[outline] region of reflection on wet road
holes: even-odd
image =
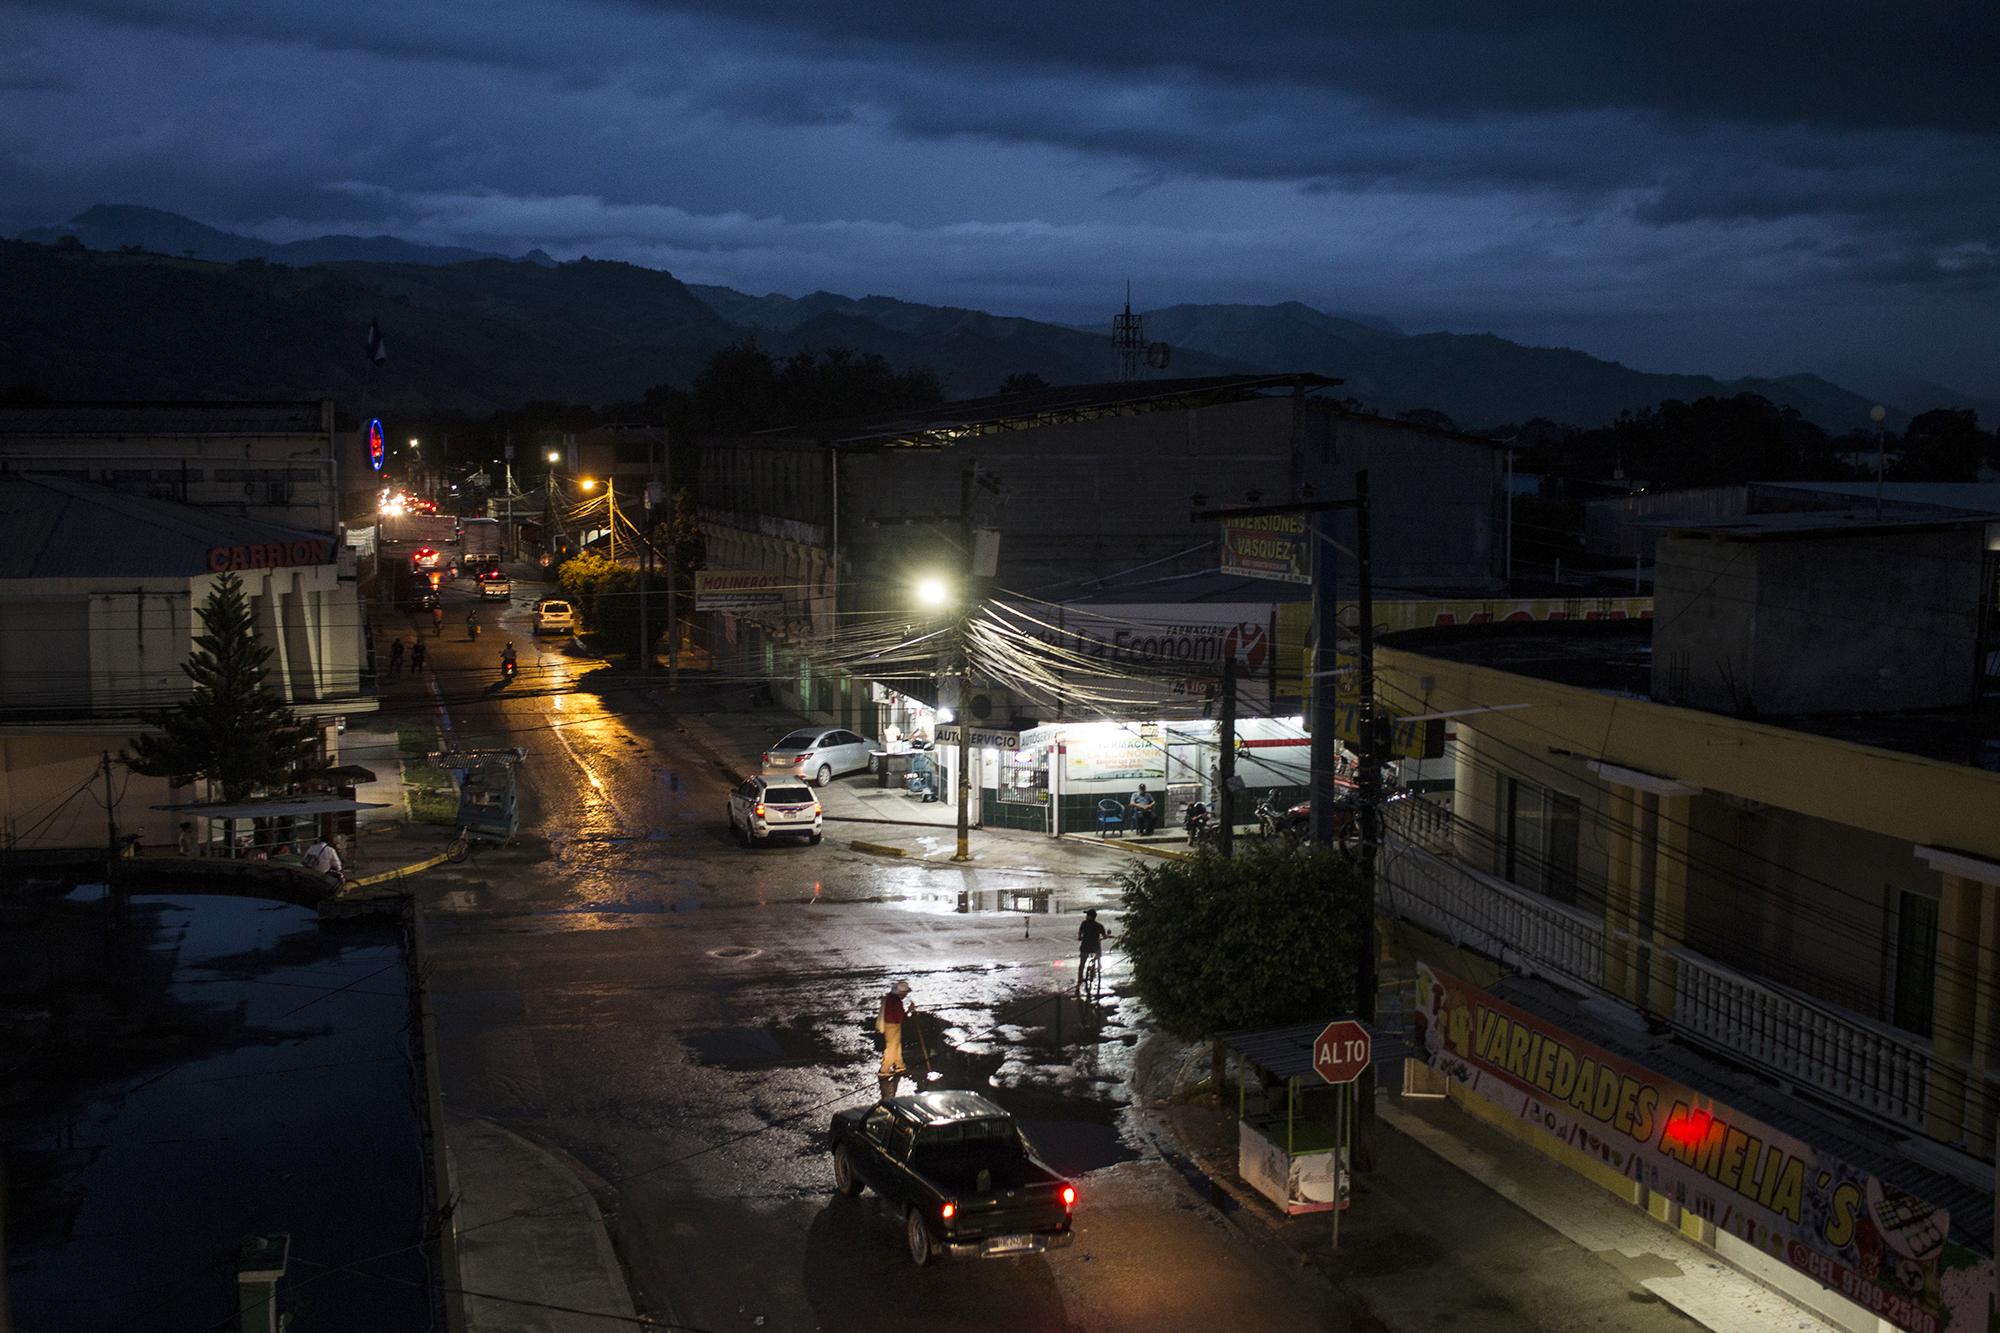
[[[491,1117],[565,1153],[601,1183],[600,1200],[643,1310],[702,1329],[1314,1327],[1317,1299],[1269,1271],[1172,1176],[1131,1105],[1143,1030],[1119,954],[1109,954],[1104,995],[1084,1003],[1073,996],[1075,929],[1083,907],[1117,907],[1112,862],[1090,876],[877,860],[835,844],[738,850],[725,831],[726,774],[626,688],[593,692],[586,664],[545,643],[535,656],[536,680],[583,679],[576,693],[491,697],[459,711],[461,743],[526,745],[522,845],[485,853],[425,889],[435,953],[444,1081],[453,1110]],[[1079,1244],[1059,1255],[914,1272],[874,1197],[839,1199],[832,1193],[823,1133],[835,1109],[872,1100],[878,1055],[871,1021],[881,993],[906,977],[919,1011],[904,1053],[926,1086],[976,1088],[1016,1113],[1053,1166],[1080,1177]]]

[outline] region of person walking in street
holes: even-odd
[[[1151,834],[1157,826],[1156,801],[1145,784],[1141,783],[1128,802],[1132,812],[1137,831],[1142,836]]]
[[[441,636],[444,613],[440,601],[434,600],[431,609],[431,615],[434,637]]]
[[[404,649],[403,640],[398,636],[392,639],[389,656],[389,673],[392,678],[400,676],[402,668]]]
[[[899,1082],[906,1072],[902,1049],[904,1024],[916,1010],[906,998],[912,989],[906,980],[898,980],[882,998],[876,1027],[884,1039],[884,1050],[878,1073],[879,1099],[885,1102],[896,1095]]]
[[[182,821],[179,825],[176,841],[177,853],[184,857],[194,857],[197,847],[194,824],[190,821]]]
[[[413,676],[421,673],[424,669],[426,658],[426,646],[419,638],[413,641],[411,652],[411,668]]]

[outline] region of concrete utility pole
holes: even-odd
[[[668,427],[663,422],[662,437],[662,461],[664,472],[663,486],[667,511],[667,525],[666,576],[667,584],[669,691],[677,687],[679,630],[677,591],[678,560],[677,553],[677,499],[673,485],[672,443]]]
[[[1235,819],[1234,791],[1237,684],[1234,651],[1226,651],[1223,656],[1217,782],[1218,849],[1225,858],[1233,855],[1233,834]]]
[[[101,771],[104,784],[104,802],[107,819],[107,853],[115,860],[118,855],[118,835],[115,812],[115,803],[112,790],[112,767],[108,750],[102,752]]]
[[[972,495],[977,469],[976,463],[968,462],[962,474],[959,522],[961,543],[965,561],[958,616],[957,633],[959,665],[956,819],[957,838],[954,862],[969,861],[969,800],[970,782],[969,761],[972,720],[969,713],[971,669],[969,625],[974,598],[975,563],[971,511]]]
[[[1360,1020],[1372,1031],[1376,1020],[1378,991],[1376,968],[1378,948],[1374,902],[1378,853],[1381,842],[1382,775],[1387,756],[1385,729],[1377,712],[1375,696],[1371,532],[1368,471],[1364,469],[1355,473],[1357,589],[1359,672],[1357,684],[1361,845],[1360,868],[1368,895],[1356,972],[1356,986]],[[1374,1075],[1372,1063],[1361,1075],[1354,1123],[1362,1155],[1372,1152]]]

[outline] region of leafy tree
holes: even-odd
[[[1982,460],[1993,444],[1993,437],[1979,429],[1977,413],[1970,409],[1936,409],[1920,414],[1910,421],[1901,441],[1901,458],[1889,473],[1894,480],[1932,482],[1968,482],[1976,480]]]
[[[670,519],[665,513],[657,514],[651,532],[651,541],[663,561],[671,539],[674,546],[676,588],[692,590],[695,573],[706,566],[705,535],[701,529],[694,497],[689,489],[679,487],[676,491]]]
[[[558,573],[560,585],[583,617],[586,628],[600,639],[601,645],[613,652],[644,652],[653,645],[640,643],[640,591],[637,570],[592,552],[582,552],[565,561]],[[666,629],[667,601],[664,586],[651,586],[646,593],[647,637],[655,642]]]
[[[1046,390],[1049,386],[1046,380],[1038,374],[1030,371],[1018,371],[1008,375],[1000,386],[999,393],[1010,394],[1036,392]]]
[[[179,705],[147,714],[144,720],[158,733],[134,737],[124,758],[135,773],[181,779],[204,778],[219,785],[226,802],[248,799],[257,789],[294,787],[312,765],[318,728],[295,717],[268,678],[271,650],[257,640],[251,610],[237,575],[226,574],[216,580],[197,613],[203,627],[183,671],[194,685],[190,696]]]
[[[1213,855],[1131,866],[1122,877],[1127,899],[1121,934],[1139,996],[1164,1029],[1185,1039],[1212,1038],[1219,1032],[1338,1016],[1355,1010],[1355,960],[1364,912],[1372,905],[1357,862],[1345,853],[1310,846],[1294,847],[1275,840],[1257,842],[1229,860]],[[1214,1049],[1217,1091],[1221,1086],[1221,1049]]]

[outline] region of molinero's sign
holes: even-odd
[[[1465,1088],[1785,1263],[1878,1317],[1913,1333],[1962,1333],[1988,1329],[1994,1262],[1949,1239],[1949,1213],[1872,1175],[1447,975],[1418,964],[1415,1039],[1431,1065]]]
[[[294,541],[211,547],[208,556],[207,566],[210,572],[234,571],[324,564],[327,560],[328,542],[321,540]]]

